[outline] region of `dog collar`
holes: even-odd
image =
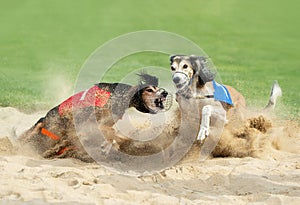
[[[214,95],[206,95],[202,96],[198,96],[194,97],[196,99],[201,99],[210,98],[214,98]]]

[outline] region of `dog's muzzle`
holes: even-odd
[[[172,75],[172,79],[174,83],[175,84],[177,89],[180,90],[186,87],[189,83],[189,79],[188,75],[182,72],[176,72]]]
[[[164,89],[162,88],[161,87],[157,93],[157,97],[154,102],[157,108],[163,109],[162,110],[162,111],[166,111],[169,110],[172,105],[172,95],[168,95],[170,94]]]

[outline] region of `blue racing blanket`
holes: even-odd
[[[214,81],[213,80],[214,94],[214,99],[218,101],[224,102],[228,104],[233,106],[233,104],[230,94],[228,90],[225,86]]]

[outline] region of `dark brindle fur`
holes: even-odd
[[[118,83],[97,83],[95,89],[99,89],[103,93],[104,101],[100,106],[87,106],[76,108],[75,110],[69,109],[65,109],[64,106],[68,100],[57,106],[52,109],[31,128],[20,137],[20,141],[25,144],[29,144],[40,154],[45,158],[60,157],[74,157],[86,161],[91,161],[91,159],[85,151],[77,135],[74,123],[74,113],[76,113],[76,123],[88,124],[90,120],[96,117],[99,128],[106,140],[105,146],[112,145],[118,150],[123,143],[128,143],[129,138],[116,134],[112,127],[123,115],[128,107],[135,107],[139,112],[154,114],[164,109],[164,102],[168,94],[165,90],[158,88],[158,78],[145,74],[140,74],[140,83],[136,86]]]

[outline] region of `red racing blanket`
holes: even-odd
[[[98,87],[97,85],[94,86],[84,91],[78,93],[72,96],[60,104],[59,109],[58,111],[61,116],[63,115],[67,112],[78,109],[92,106],[103,107],[106,105],[110,97],[111,93]]]

